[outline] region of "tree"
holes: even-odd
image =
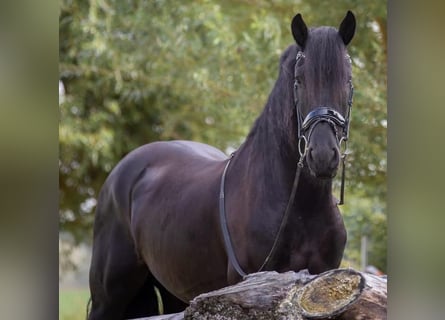
[[[100,187],[115,164],[127,153],[138,146],[155,140],[190,139],[212,144],[224,150],[235,148],[242,142],[255,118],[261,111],[277,75],[279,55],[293,40],[288,26],[295,12],[301,12],[309,25],[338,25],[348,8],[355,12],[358,22],[357,34],[350,48],[353,65],[355,93],[351,127],[350,154],[347,171],[347,201],[358,198],[371,199],[378,204],[379,212],[385,212],[386,138],[386,5],[384,1],[363,1],[343,0],[333,6],[331,1],[310,1],[296,6],[294,1],[217,1],[209,0],[180,2],[169,0],[147,1],[77,1],[63,0],[59,17],[60,39],[60,79],[66,91],[60,104],[60,158],[59,162],[60,186],[60,229],[74,235],[77,241],[90,240],[95,202]],[[352,200],[346,216],[356,217],[364,213],[356,212]],[[378,213],[368,206],[365,211],[371,216]]]

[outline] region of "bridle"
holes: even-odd
[[[327,122],[333,130],[336,137],[339,148],[341,150],[342,169],[339,206],[340,205],[344,204],[345,163],[348,152],[347,144],[349,137],[349,128],[350,118],[353,101],[353,95],[354,89],[351,78],[348,82],[349,87],[348,108],[346,117],[343,117],[338,111],[326,106],[320,106],[308,113],[304,119],[301,112],[298,97],[297,67],[300,60],[305,58],[305,54],[301,51],[297,52],[294,70],[294,83],[293,88],[294,102],[294,106],[296,110],[296,114],[298,127],[298,149],[300,156],[299,164],[302,166],[307,152],[307,147],[313,131],[317,124],[324,122]],[[351,58],[347,53],[345,57],[351,64]],[[337,128],[341,128],[341,135],[338,135]],[[342,151],[342,145],[344,146]]]
[[[327,122],[334,131],[339,145],[348,141],[349,135],[349,122],[353,100],[353,89],[352,80],[348,80],[349,88],[348,109],[346,118],[342,116],[338,111],[326,106],[320,106],[308,113],[304,119],[301,112],[298,97],[297,67],[300,60],[305,58],[305,54],[301,51],[297,52],[294,74],[294,84],[293,88],[294,102],[294,106],[296,110],[298,129],[298,142],[300,157],[304,157],[306,150],[306,146],[307,146],[312,133],[316,125],[322,122]],[[337,127],[341,127],[341,137],[338,136]],[[303,141],[305,147],[303,149],[301,145]],[[346,55],[346,59],[350,59],[349,55]]]
[[[298,150],[300,155],[290,196],[278,231],[273,244],[263,263],[257,272],[263,271],[267,264],[273,256],[278,245],[280,237],[286,225],[294,200],[299,179],[307,152],[307,147],[313,131],[317,124],[323,122],[327,122],[334,131],[340,150],[343,143],[344,145],[344,150],[341,154],[342,164],[342,170],[340,200],[337,204],[344,204],[344,198],[345,164],[347,153],[347,143],[349,136],[349,121],[353,100],[353,88],[352,81],[349,79],[350,92],[348,100],[348,110],[346,118],[332,108],[324,106],[320,106],[308,113],[304,119],[303,118],[299,107],[298,94],[297,67],[299,61],[306,56],[300,50],[297,54],[294,72],[294,84],[293,88],[294,100],[294,106],[296,110],[298,129]],[[234,156],[233,152],[225,166],[222,176],[220,185],[219,208],[220,223],[224,240],[226,251],[230,262],[238,274],[243,277],[247,275],[243,270],[239,263],[233,248],[230,235],[228,228],[225,207],[225,179],[228,168]],[[339,136],[337,131],[337,127],[341,128],[341,135]],[[350,60],[349,54],[345,57]]]

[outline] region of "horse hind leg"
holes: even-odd
[[[153,288],[153,279],[146,265],[139,260],[134,247],[132,240],[118,224],[115,223],[104,232],[99,232],[95,237],[92,260],[90,271],[91,310],[88,316],[88,320],[115,320],[128,319],[153,315],[158,315],[158,305],[155,292]]]

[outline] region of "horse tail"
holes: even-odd
[[[88,320],[90,314],[91,308],[92,299],[90,295],[88,302],[87,301],[86,312],[86,320]]]

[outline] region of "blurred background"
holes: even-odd
[[[106,177],[121,158],[135,147],[157,140],[184,139],[212,144],[229,154],[242,143],[255,119],[260,113],[277,76],[279,56],[293,41],[289,24],[296,13],[301,13],[308,26],[328,25],[338,27],[348,9],[354,12],[358,23],[355,37],[349,47],[353,67],[354,99],[352,114],[346,184],[345,205],[341,208],[348,233],[348,240],[342,266],[364,270],[369,265],[383,273],[387,273],[387,214],[386,209],[387,127],[387,4],[384,0],[292,1],[263,1],[259,0],[233,1],[135,1],[100,0],[80,1],[64,0],[60,2],[59,21],[59,253],[59,319],[84,319],[86,302],[89,296],[87,276],[92,238],[92,227],[97,195]],[[334,192],[339,195],[339,177]]]

